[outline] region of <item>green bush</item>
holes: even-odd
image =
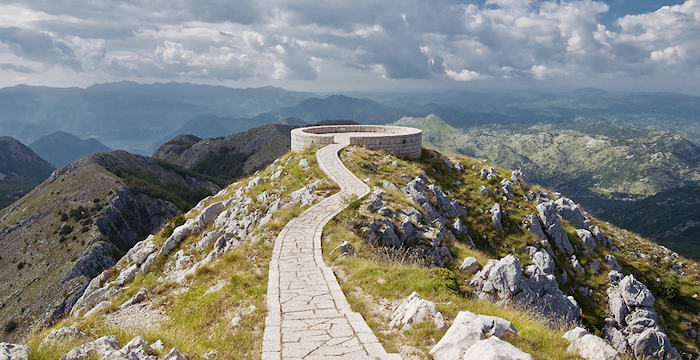
[[[5,333],[8,334],[12,332],[17,329],[18,325],[18,323],[13,319],[11,319],[5,324],[4,329]]]
[[[669,300],[673,301],[675,299],[680,295],[680,286],[681,288],[679,276],[677,274],[673,273],[671,276],[667,277],[663,285],[663,296]]]

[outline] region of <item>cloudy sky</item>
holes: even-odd
[[[98,82],[129,80],[144,82],[182,81],[240,86],[270,85],[314,91],[396,90],[459,88],[469,89],[522,87],[575,87],[594,86],[612,89],[659,90],[700,93],[700,0],[648,0],[564,1],[506,0],[466,1],[444,0],[329,0],[124,0],[36,0],[14,1],[0,0],[0,88],[22,83],[53,86],[86,86]]]

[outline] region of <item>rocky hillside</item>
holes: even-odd
[[[443,150],[486,159],[504,167],[521,170],[530,181],[555,189],[579,201],[596,214],[609,213],[618,205],[618,200],[638,200],[700,180],[700,147],[678,136],[659,131],[650,131],[626,127],[604,122],[575,121],[565,125],[536,125],[524,127],[481,127],[464,130],[453,128],[434,115],[423,118],[404,118],[396,124],[419,127],[424,130],[424,140],[427,146]],[[682,228],[686,218],[672,217],[657,212],[648,214],[651,221],[670,224],[670,228]],[[648,234],[669,245],[681,233],[673,232]],[[633,231],[642,232],[643,228],[636,226],[627,228]],[[635,225],[627,221],[624,225]]]
[[[0,211],[0,244],[3,248],[0,264],[0,276],[4,279],[0,285],[0,318],[3,324],[0,339],[17,339],[31,327],[45,325],[64,316],[82,293],[90,279],[111,266],[138,241],[148,234],[160,228],[180,210],[186,211],[202,198],[219,190],[215,184],[194,176],[188,172],[146,157],[117,151],[84,157],[56,171],[45,181],[17,202]]]
[[[679,359],[680,353],[697,354],[700,269],[696,263],[640,237],[595,219],[577,204],[562,195],[529,184],[522,174],[493,167],[489,163],[458,155],[443,155],[427,149],[420,160],[409,161],[355,147],[342,150],[341,160],[373,189],[365,199],[347,198],[348,207],[325,227],[322,246],[326,263],[331,266],[354,311],[360,312],[388,351],[401,353],[404,359],[483,359],[483,354],[508,354],[507,359],[616,359],[620,352],[629,358]],[[260,358],[266,305],[265,297],[273,238],[303,209],[337,190],[318,168],[313,151],[286,155],[264,169],[202,201],[177,221],[138,242],[114,267],[97,275],[71,310],[72,316],[25,339],[26,348],[13,347],[17,351],[31,351],[35,357],[47,359],[116,356],[139,359],[237,359]]]
[[[180,135],[164,144],[154,153],[153,157],[212,177],[223,183],[228,183],[232,180],[242,175],[251,173],[267,165],[288,151],[290,147],[290,136],[291,126],[276,124],[272,124],[259,127],[224,137],[201,139],[192,135]]]
[[[0,139],[0,208],[3,208],[23,196],[50,175],[53,170],[53,166],[43,159],[28,147],[11,137],[3,136]]]
[[[54,167],[62,167],[75,160],[83,156],[103,152],[108,152],[112,150],[94,138],[82,139],[63,131],[59,131],[39,138],[28,146],[43,158],[50,162]]]

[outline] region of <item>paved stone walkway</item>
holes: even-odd
[[[338,157],[338,151],[346,145],[345,139],[339,139],[343,144],[330,144],[317,151],[317,160],[322,170],[341,187],[341,191],[323,200],[288,222],[276,239],[270,265],[267,299],[268,312],[264,333],[262,359],[402,359],[396,354],[387,354],[360,314],[352,311],[331,269],[326,266],[322,258],[321,241],[322,230],[326,223],[346,207],[345,198],[353,194],[363,198],[369,191],[369,187],[352,174],[342,163]]]

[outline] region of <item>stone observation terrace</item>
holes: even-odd
[[[396,126],[370,125],[330,125],[328,126],[316,126],[292,129],[291,134],[291,151],[299,151],[312,146],[322,146],[335,143],[347,145],[360,145],[372,150],[383,150],[396,156],[412,158],[420,158],[422,149],[422,130],[416,128]]]

